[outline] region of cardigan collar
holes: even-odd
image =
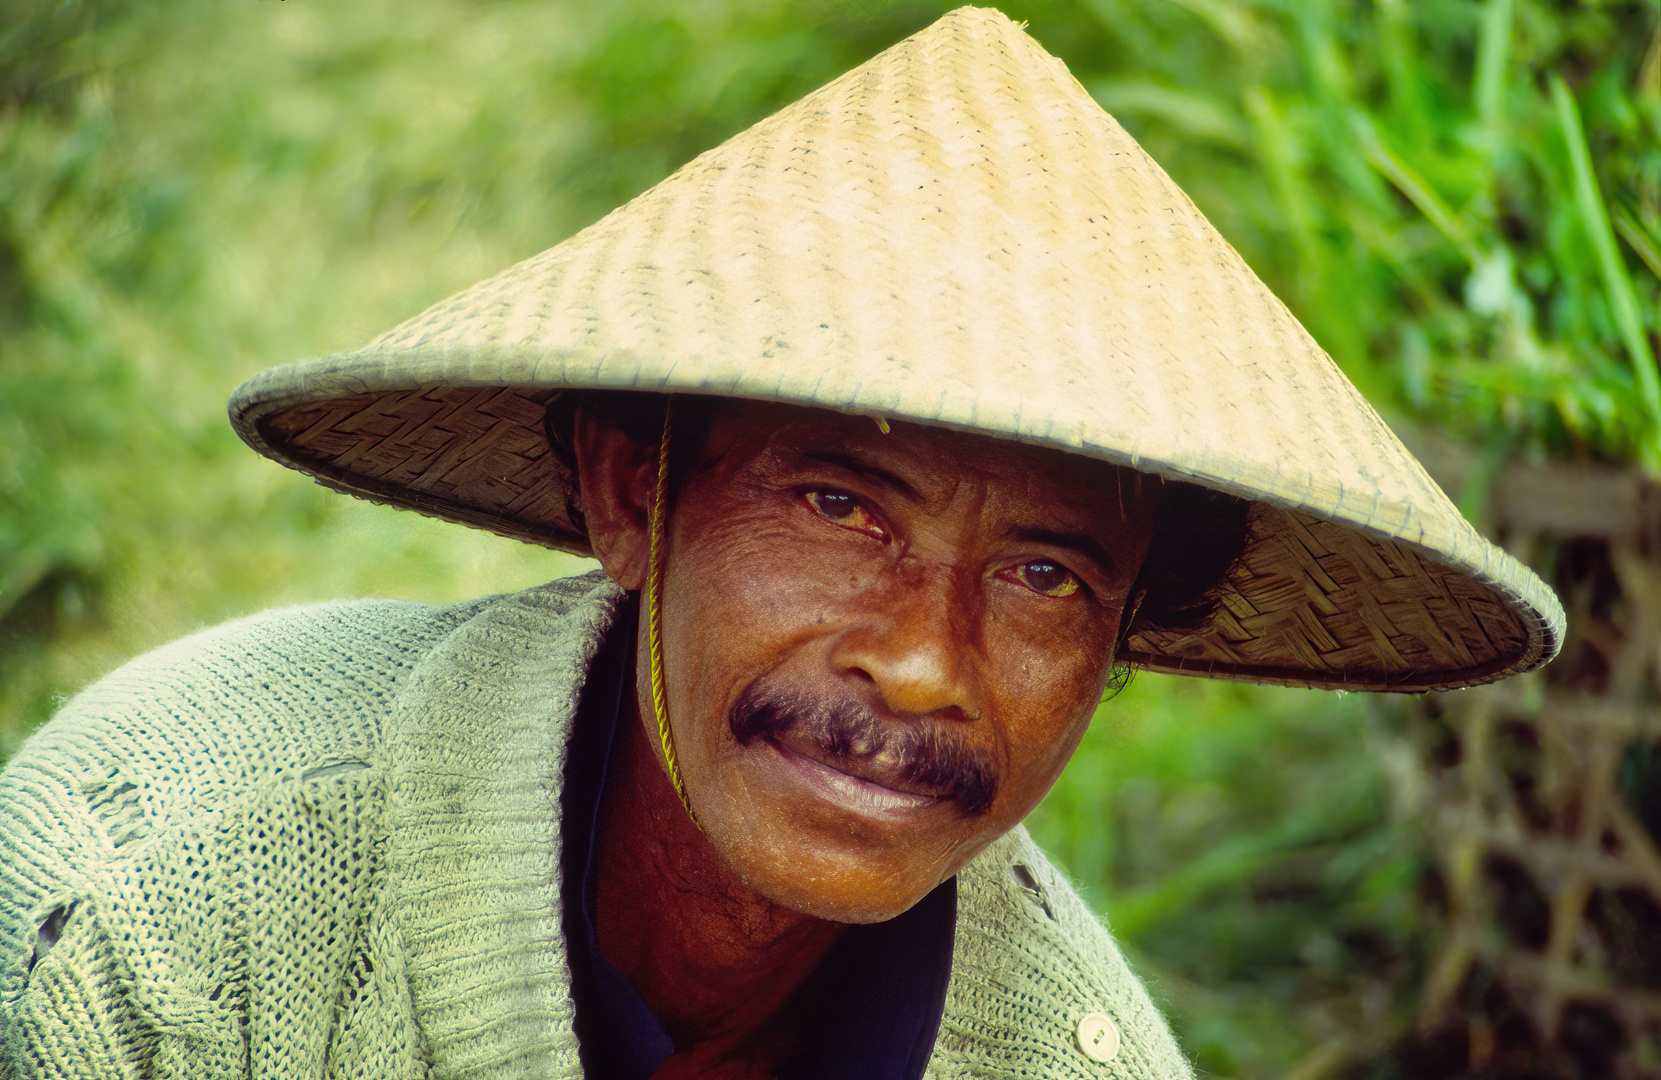
[[[395,929],[402,939],[413,1006],[435,1077],[580,1078],[567,959],[561,930],[559,801],[569,733],[585,675],[624,594],[604,574],[592,573],[498,600],[446,637],[413,671],[395,703],[382,746],[389,779],[385,842]]]

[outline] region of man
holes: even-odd
[[[1180,1052],[1107,934],[1018,828],[1077,746],[1115,663],[1306,685],[1409,690],[1487,682],[1548,661],[1562,633],[1561,610],[1535,577],[1477,537],[1326,358],[1161,172],[1052,59],[997,13],[965,8],[701,158],[587,231],[402,325],[361,351],[268,372],[237,391],[232,421],[254,447],[339,489],[597,557],[603,573],[446,608],[356,602],[268,614],[176,643],[99,682],[31,740],[0,781],[0,1062],[20,1076],[649,1077],[1186,1076]]]

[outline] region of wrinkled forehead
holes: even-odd
[[[930,508],[967,493],[989,502],[1025,504],[1057,518],[1075,521],[1078,525],[1152,521],[1161,485],[1156,477],[1082,456],[979,434],[790,405],[727,399],[711,406],[702,439],[701,464],[722,473],[745,469],[796,469],[817,464],[859,476]]]

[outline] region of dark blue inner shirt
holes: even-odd
[[[930,1057],[943,1013],[951,967],[956,917],[956,878],[939,885],[909,911],[885,923],[849,926],[785,1008],[804,1018],[799,1052],[781,1065],[774,1076],[786,1080],[919,1080]],[[638,597],[631,597],[595,659],[582,693],[566,763],[562,799],[562,915],[572,979],[576,1031],[585,1075],[606,1080],[647,1080],[674,1048],[673,1042],[636,990],[599,953],[595,926],[596,863],[593,854],[608,765],[623,709],[626,679],[637,628]]]

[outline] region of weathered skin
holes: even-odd
[[[600,949],[651,1005],[679,1047],[658,1076],[758,1077],[791,1046],[792,1023],[779,1010],[848,923],[880,921],[902,913],[1026,815],[1048,790],[1076,747],[1101,697],[1124,607],[1148,546],[1158,492],[1131,471],[985,437],[897,423],[886,435],[868,418],[742,401],[722,409],[673,504],[665,575],[664,642],[668,701],[684,780],[705,832],[693,828],[669,784],[652,717],[648,664],[636,665],[635,718],[620,746],[601,818],[598,897]],[[917,727],[981,765],[996,787],[983,808],[952,799],[950,785],[920,783],[890,756],[829,753],[811,724],[741,743],[729,720],[746,689],[869,710],[884,734]],[[585,407],[574,425],[580,481],[592,545],[606,570],[625,589],[643,589],[648,567],[647,510],[657,454]],[[647,655],[644,618],[637,655]]]

